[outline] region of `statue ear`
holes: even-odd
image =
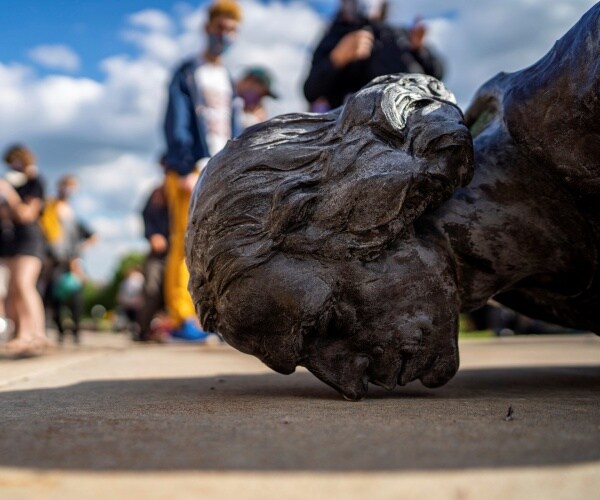
[[[386,131],[395,135],[403,135],[410,114],[434,101],[455,106],[456,102],[455,96],[437,79],[428,75],[412,74],[392,74],[382,76],[374,79],[350,98],[340,113],[337,126],[340,135],[347,133],[352,126],[363,125],[370,126]]]
[[[290,351],[297,341],[297,336],[315,327],[326,306],[330,303],[332,291],[329,285],[320,275],[319,263],[314,260],[304,261],[279,254],[257,267],[249,270],[242,276],[231,283],[217,302],[219,332],[230,343],[242,351],[255,354],[261,349],[255,342],[268,341],[271,352],[280,352],[282,360],[291,357]]]

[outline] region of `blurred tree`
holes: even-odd
[[[142,267],[146,256],[146,252],[132,252],[123,256],[116,267],[113,277],[107,284],[101,285],[90,282],[86,283],[84,290],[85,306],[86,315],[89,315],[92,307],[97,304],[104,306],[108,310],[113,310],[116,305],[116,301],[119,285],[127,272],[134,267]]]

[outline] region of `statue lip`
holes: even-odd
[[[391,392],[398,384],[399,377],[403,370],[406,364],[405,360],[403,358],[394,371],[387,377],[383,380],[374,378],[369,378],[369,382],[370,382]]]

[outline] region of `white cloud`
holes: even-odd
[[[165,107],[166,87],[171,70],[182,58],[198,52],[202,46],[203,9],[180,3],[172,15],[153,8],[129,15],[121,35],[137,49],[137,56],[116,54],[102,61],[103,78],[99,80],[65,75],[37,76],[32,66],[0,63],[0,150],[12,142],[19,141],[31,145],[38,155],[41,170],[53,193],[55,180],[66,172],[76,173],[81,181],[76,206],[81,215],[99,234],[101,242],[86,255],[87,268],[94,278],[108,278],[118,256],[130,249],[143,249],[139,212],[147,194],[158,179],[157,156],[163,145],[161,126]],[[421,0],[417,2],[391,3],[400,9],[392,12],[392,19],[406,24],[419,12],[428,18],[430,40],[446,58],[448,69],[446,83],[455,93],[460,103],[465,106],[479,85],[499,71],[512,71],[535,62],[595,2],[591,0],[507,0],[500,2],[493,0],[469,1]],[[245,17],[238,42],[226,56],[226,62],[236,77],[246,66],[260,64],[272,70],[281,100],[269,102],[271,114],[306,110],[301,90],[313,49],[327,24],[308,4],[299,1],[263,3],[257,0],[242,1]]]
[[[500,1],[488,0],[474,2],[470,0],[422,0],[415,2],[392,3],[391,19],[408,25],[419,15],[424,16],[429,28],[429,40],[443,56],[447,63],[445,83],[456,94],[459,104],[466,106],[479,86],[501,71],[515,71],[531,65],[548,52],[555,40],[559,38],[591,7],[595,4],[595,0],[507,0]]]
[[[160,182],[159,167],[146,158],[133,154],[123,154],[106,163],[84,165],[77,173],[80,182],[79,191],[72,202],[78,214],[87,214],[85,222],[93,229],[98,238],[97,244],[87,250],[85,257],[87,271],[96,278],[109,276],[116,265],[115,259],[131,250],[146,250],[146,244],[140,237],[143,233],[143,225],[140,212],[151,189]]]
[[[133,14],[128,17],[129,23],[133,26],[144,28],[153,31],[165,33],[171,33],[174,29],[174,24],[171,18],[165,12],[155,9],[146,9]]]
[[[140,226],[126,221],[137,220],[144,198],[158,178],[156,158],[163,145],[161,127],[165,106],[166,87],[171,70],[180,60],[201,50],[205,11],[181,5],[172,17],[159,10],[146,10],[130,15],[122,36],[140,50],[137,56],[115,55],[100,62],[105,77],[99,81],[79,77],[52,75],[40,77],[26,65],[0,65],[0,146],[5,147],[9,142],[22,141],[31,145],[38,155],[41,171],[47,180],[50,194],[54,192],[54,181],[64,173],[75,172],[81,180],[76,206],[81,215],[99,234],[101,243],[90,251],[86,258],[90,272],[95,278],[107,277],[118,252],[127,248],[144,248]],[[250,64],[264,64],[274,72],[280,93],[286,97],[272,106],[274,112],[300,110],[305,106],[298,89],[307,56],[324,22],[309,6],[300,3],[263,5],[255,0],[243,3],[246,16],[239,43],[227,56],[227,64],[237,73]]]
[[[49,69],[65,70],[70,72],[78,70],[80,66],[80,59],[76,52],[68,46],[59,44],[53,45],[39,45],[29,51],[28,55],[31,60]]]

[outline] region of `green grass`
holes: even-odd
[[[465,315],[461,315],[459,321],[459,339],[482,339],[495,337],[495,333],[491,330],[475,331],[470,329],[470,324],[467,317]]]
[[[496,336],[492,330],[484,330],[482,331],[467,331],[469,332],[461,331],[459,333],[459,340],[470,339],[480,339],[493,338]]]

